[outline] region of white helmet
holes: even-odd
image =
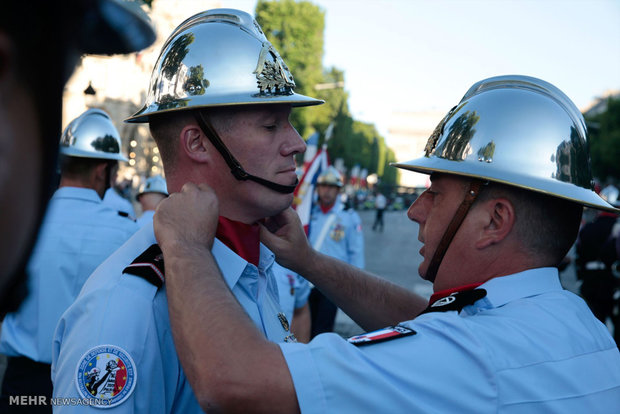
[[[70,123],[63,132],[60,141],[60,153],[67,156],[89,158],[127,161],[126,157],[121,154],[121,139],[119,134],[107,113],[99,109],[89,109]]]
[[[325,171],[321,173],[317,179],[317,185],[329,185],[333,186],[342,187],[343,185],[342,177],[339,171],[333,166],[329,166]]]
[[[167,187],[165,179],[160,175],[156,175],[146,179],[142,184],[136,197],[138,200],[140,196],[145,193],[160,193],[168,197]]]

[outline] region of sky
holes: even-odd
[[[325,11],[324,67],[334,66],[345,71],[345,89],[350,93],[349,105],[355,119],[375,124],[382,135],[387,133],[392,112],[429,111],[446,112],[459,101],[469,87],[478,81],[491,76],[510,74],[528,75],[543,79],[561,88],[582,110],[607,90],[620,90],[620,0],[395,0],[311,0]],[[253,14],[256,0],[221,0],[222,6],[241,9]]]

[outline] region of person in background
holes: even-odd
[[[166,181],[161,175],[156,175],[146,179],[142,184],[136,197],[137,200],[140,204],[142,209],[142,213],[137,222],[140,227],[143,227],[146,223],[151,222],[157,206],[160,202],[168,196]]]
[[[331,165],[327,170],[321,173],[317,179],[316,191],[318,196],[317,204],[313,208],[311,214],[308,238],[314,249],[360,268],[364,268],[365,261],[364,254],[364,240],[360,217],[355,211],[344,206],[339,196],[343,183],[340,172]],[[337,310],[337,306],[324,296],[319,289],[312,288],[309,299],[311,322],[311,338],[321,333],[333,331]]]
[[[107,206],[124,214],[128,217],[135,220],[136,216],[134,207],[128,196],[129,190],[131,186],[131,181],[127,179],[124,179],[119,183],[114,179],[111,186],[106,191],[103,198],[103,203],[107,205]]]
[[[384,221],[383,217],[387,204],[387,200],[385,196],[380,192],[376,192],[375,202],[376,216],[372,228],[373,231],[378,230],[383,231],[384,227]]]
[[[607,328],[593,314],[581,298],[561,287],[557,266],[575,242],[584,206],[612,212],[618,211],[592,191],[585,121],[577,108],[559,89],[544,81],[526,76],[510,75],[486,79],[474,84],[437,126],[420,157],[394,166],[430,175],[431,185],[410,207],[406,215],[417,224],[418,238],[423,244],[418,269],[419,276],[433,282],[434,294],[428,302],[414,293],[311,249],[296,213],[291,208],[265,222],[260,238],[274,251],[280,263],[310,280],[368,332],[348,339],[329,333],[317,336],[309,344],[271,343],[258,333],[230,293],[210,252],[217,224],[218,196],[207,184],[189,184],[160,204],[154,219],[156,236],[166,261],[175,264],[167,273],[168,302],[175,344],[191,384],[204,410],[252,413],[337,413],[416,412],[524,413],[541,412],[616,412],[620,404],[620,354]],[[236,362],[214,372],[212,366],[231,358]]]
[[[62,131],[62,97],[64,85],[71,75],[82,54],[101,54],[105,55],[137,52],[155,41],[155,32],[148,17],[139,6],[140,2],[115,0],[69,0],[57,1],[39,0],[25,1],[8,0],[2,2],[0,14],[0,149],[0,204],[2,212],[0,216],[0,261],[3,265],[0,274],[0,315],[16,310],[26,295],[26,267],[48,202],[58,183],[57,174],[58,138]]]
[[[599,211],[592,221],[588,221],[580,228],[575,247],[575,262],[578,280],[581,280],[580,293],[596,317],[604,324],[609,324],[611,331],[616,342],[620,347],[620,319],[617,308],[618,300],[615,296],[619,286],[619,282],[613,271],[614,265],[620,258],[616,249],[618,235],[616,225],[618,221],[618,214],[613,212]],[[617,191],[600,192],[601,197],[614,206],[619,206],[618,195]]]
[[[8,356],[7,367],[4,377],[0,402],[2,408],[8,409],[11,397],[24,395],[45,396],[49,399],[52,395],[52,384],[50,379],[51,349],[54,330],[62,314],[74,301],[87,278],[100,264],[138,230],[136,223],[120,212],[110,209],[101,201],[118,168],[118,161],[128,161],[120,152],[121,139],[109,116],[100,109],[90,109],[69,123],[60,140],[60,155],[61,174],[59,187],[50,201],[37,243],[27,268],[29,295],[17,311],[7,314],[3,323],[0,338],[0,353]]]
[[[279,303],[278,291],[273,268],[275,257],[259,240],[259,221],[290,207],[297,182],[295,155],[305,151],[305,143],[288,119],[294,107],[322,104],[319,100],[295,93],[292,75],[274,47],[269,43],[257,22],[248,13],[231,9],[215,9],[198,13],[179,25],[167,40],[155,65],[145,106],[127,122],[146,122],[159,149],[170,194],[177,192],[188,182],[207,183],[217,189],[222,204],[219,212],[217,237],[213,251],[235,297],[264,337],[277,342],[296,341]],[[56,409],[60,412],[100,412],[99,408],[114,408],[115,412],[162,413],[198,413],[202,412],[182,369],[170,331],[164,274],[177,265],[172,261],[164,263],[155,239],[152,223],[147,223],[91,275],[76,300],[63,315],[56,329],[52,353],[52,376],[54,396],[81,399],[97,398],[89,407],[63,406]],[[215,371],[225,370],[237,363],[231,358],[210,367]]]

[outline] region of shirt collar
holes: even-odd
[[[218,220],[218,226],[216,232],[216,237],[242,258],[258,267],[260,255],[260,228],[258,224],[247,224],[236,221],[220,216]]]
[[[510,275],[492,278],[479,287],[487,291],[487,296],[482,300],[487,300],[494,308],[499,307],[517,299],[534,296],[553,291],[560,291],[563,289],[559,280],[559,274],[557,268],[551,267],[540,268],[532,269]]]
[[[235,286],[249,263],[238,255],[221,241],[215,238],[212,249],[212,253],[218,266],[221,270],[224,279],[231,289]],[[269,267],[275,262],[275,255],[265,246],[260,243],[259,272],[266,272]],[[133,238],[137,237],[144,238],[144,245],[148,245],[157,243],[154,233],[153,226],[153,222],[149,221],[139,230]]]
[[[94,189],[89,188],[73,187],[61,187],[54,192],[53,198],[66,198],[79,199],[98,203],[102,203],[102,200]]]

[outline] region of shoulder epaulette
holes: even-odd
[[[160,248],[157,244],[153,244],[141,254],[128,266],[122,272],[144,278],[146,280],[159,288],[163,287],[165,271],[163,255]]]
[[[473,304],[480,299],[484,298],[487,293],[485,289],[475,289],[471,290],[463,291],[453,293],[436,301],[427,307],[421,314],[433,312],[440,312],[455,311],[460,312],[465,307]]]
[[[120,211],[117,211],[118,215],[122,217],[127,218],[135,222],[136,221],[129,213],[122,211],[118,210]]]

